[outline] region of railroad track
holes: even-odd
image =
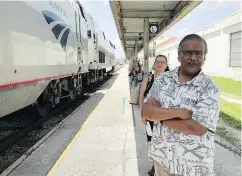
[[[35,130],[45,130],[45,134],[52,129],[60,122],[63,120],[75,109],[88,99],[107,81],[112,77],[112,76],[113,75],[109,76],[103,81],[97,85],[93,85],[88,88],[88,91],[84,89],[84,94],[81,96],[75,97],[77,98],[73,100],[66,103],[62,103],[50,113],[47,117],[43,118],[39,118],[20,126],[20,127],[16,125],[12,126],[0,126],[0,131],[4,132],[13,131],[10,134],[5,137],[0,138],[0,155],[2,159],[1,161],[0,159],[0,173],[1,173],[12,163],[16,160],[26,151],[32,146],[36,143],[37,139],[36,140],[34,136],[34,141],[29,144],[29,147],[18,147],[14,147],[15,144],[19,142],[23,138]],[[53,117],[55,118],[55,122],[53,122],[54,124],[51,128],[47,130],[43,125]],[[8,159],[8,153],[13,153],[13,150],[15,152],[16,152],[18,156],[17,156],[6,164],[5,161],[4,157]],[[114,73],[118,71],[121,67],[114,69]],[[12,152],[7,151],[9,148],[13,148],[11,149],[10,149]],[[10,122],[14,122],[13,118]],[[29,115],[31,111],[27,112]],[[25,113],[24,109],[22,113]],[[12,155],[10,158],[13,157]]]

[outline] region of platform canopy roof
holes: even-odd
[[[167,30],[176,23],[180,20],[202,2],[197,0],[191,1],[168,1],[158,0],[154,1],[132,0],[134,1],[126,0],[112,0],[114,1],[109,1],[112,12],[118,32],[123,48],[128,60],[130,55],[134,52],[135,48],[135,41],[138,40],[138,50],[142,49],[143,47],[144,22],[144,18],[149,18],[149,22],[158,22],[158,29],[155,35],[150,35],[150,42],[152,42],[159,37]]]

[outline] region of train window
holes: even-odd
[[[99,63],[102,63],[102,53],[103,52],[99,51]]]
[[[95,41],[95,34],[93,32],[93,37]]]
[[[99,52],[99,63],[105,63],[105,53],[104,53],[100,51]]]
[[[80,3],[79,1],[76,1],[79,7],[83,18],[87,21],[84,14],[83,8]]]
[[[103,31],[103,36],[105,40],[106,40],[104,32]]]
[[[92,38],[91,37],[91,30],[89,30],[87,31],[88,39]]]
[[[105,63],[105,53],[103,53],[103,63]]]

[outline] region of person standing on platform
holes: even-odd
[[[208,50],[206,41],[198,35],[191,34],[184,37],[181,41],[178,48],[178,59],[181,65],[172,71],[162,73],[156,78],[143,104],[141,113],[142,117],[142,122],[149,120],[154,122],[153,133],[149,155],[154,161],[155,172],[155,176],[168,176],[172,175],[189,176],[203,175],[204,176],[214,176],[213,166],[214,154],[214,139],[217,123],[219,117],[220,107],[219,103],[220,91],[217,85],[211,79],[211,78],[203,73],[202,68],[205,61]]]
[[[152,74],[152,77],[150,81],[148,75],[146,76],[144,76],[141,86],[140,95],[139,100],[140,110],[142,110],[142,103],[145,96],[146,98],[146,96],[150,89],[153,83],[156,78],[160,73],[165,71],[169,71],[169,69],[167,61],[167,57],[163,55],[157,55],[155,59],[154,66],[153,64],[154,74]],[[153,127],[153,121],[148,121],[149,125],[148,124],[148,129],[150,126],[150,131],[152,131]],[[148,134],[146,130],[147,140],[149,143],[151,140],[152,135]],[[151,170],[150,169],[149,174],[153,176],[154,170],[154,165]]]
[[[129,68],[130,73],[129,71],[129,75],[130,83],[129,81],[130,84],[130,88],[132,86],[136,86],[137,82],[138,68],[137,63],[133,63],[130,69]]]

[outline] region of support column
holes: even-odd
[[[130,55],[132,62],[133,64],[134,59],[133,58],[133,54],[132,51]]]
[[[144,46],[143,44],[144,48],[144,75],[147,75],[148,77],[149,70],[149,66],[148,62],[149,56],[149,18],[145,18],[144,21]]]
[[[138,40],[136,40],[135,43],[135,56],[137,62],[138,60]]]
[[[128,59],[129,63],[129,68],[131,68],[132,64],[132,59],[129,55],[129,61]]]
[[[133,57],[133,53],[131,51],[130,56],[130,68],[133,64],[134,58]]]
[[[154,58],[156,54],[155,51],[155,42],[153,42],[153,52],[152,50],[153,54],[153,56]]]

